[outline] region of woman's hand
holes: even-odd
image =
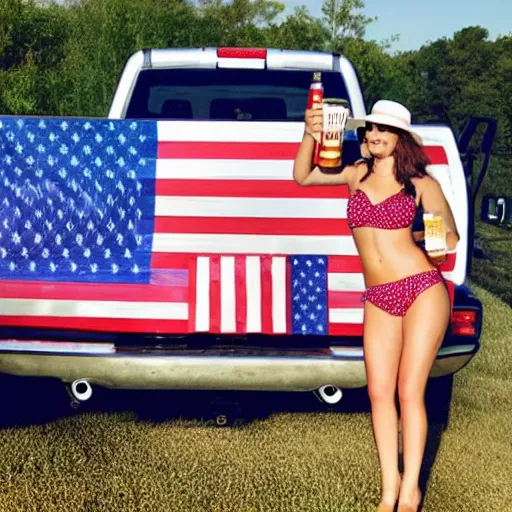
[[[323,110],[320,106],[320,108],[306,110],[305,117],[305,124],[306,122],[305,132],[312,137],[318,142],[322,141],[321,140],[321,134],[323,130]]]
[[[434,178],[427,176],[420,179],[413,180],[417,190],[420,194],[420,200],[425,212],[435,212],[437,216],[443,219],[446,236],[446,248],[448,252],[453,251],[456,247],[460,237],[459,236],[452,212],[440,185]]]
[[[323,129],[323,108],[319,108],[306,110],[305,117],[305,130],[303,139],[300,145],[294,162],[293,173],[293,177],[296,183],[302,186],[323,185],[343,185],[348,183],[358,172],[355,165],[347,166],[343,168],[341,172],[332,173],[322,172],[319,167],[314,164],[313,158],[315,146],[315,141],[320,142]]]
[[[447,251],[429,251],[431,252],[425,250],[425,231],[414,231],[413,234],[413,238],[415,242],[425,253],[428,259],[433,265],[438,266],[442,265],[446,261],[447,255]]]

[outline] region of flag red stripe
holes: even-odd
[[[152,269],[188,269],[191,257],[191,253],[153,253],[152,256],[151,265]],[[329,256],[328,272],[333,272],[360,273],[362,270],[359,257],[357,256]],[[204,253],[198,253],[193,255],[197,257],[202,256],[211,256],[211,254]],[[248,252],[245,256],[252,256]],[[227,252],[225,255],[228,256]]]
[[[192,233],[213,234],[241,234],[262,235],[331,236],[346,236],[351,234],[347,219],[296,219],[280,218],[208,217],[156,217],[154,229],[156,233],[177,233],[188,234]]]
[[[334,336],[363,336],[363,324],[329,324],[329,335]]]
[[[42,317],[34,316],[0,316],[0,324],[3,326],[13,326],[37,328],[65,329],[91,331],[146,333],[163,334],[182,334],[188,332],[188,320],[161,320],[100,318],[63,317],[47,316]]]
[[[187,253],[152,253],[151,269],[188,269],[191,255]],[[329,256],[328,261],[328,272],[333,273],[363,273],[361,261],[359,256]],[[443,271],[453,271],[456,260],[456,254],[448,254],[447,261],[439,268]],[[318,222],[320,231],[316,234],[323,234],[321,227],[325,222],[325,220]],[[279,225],[279,218],[272,221]]]
[[[331,186],[303,187],[291,180],[191,180],[185,179],[175,180],[161,179],[156,181],[156,196],[202,196],[225,197],[280,198],[348,198],[350,193],[347,186]]]
[[[192,255],[188,253],[152,253],[151,258],[151,269],[167,269],[171,268],[180,269],[189,269],[189,264],[190,265],[196,265],[196,258],[202,255],[200,254],[196,254]],[[189,279],[195,278],[195,268],[194,266],[194,271],[190,273]],[[192,288],[192,284],[190,281],[190,285]]]
[[[272,309],[272,272],[272,257],[268,256],[261,257],[261,271],[262,279],[261,277],[262,317],[262,332],[266,334],[273,334]]]
[[[328,291],[328,300],[329,308],[363,308],[364,306],[362,302],[361,303],[362,292],[338,291]]]
[[[18,298],[29,299],[40,299],[88,301],[95,301],[154,302],[188,302],[188,291],[187,286],[166,286],[121,284],[85,283],[37,282],[25,281],[0,281],[0,299],[14,299]]]
[[[235,291],[236,303],[235,301],[236,309],[235,315],[236,321],[236,332],[239,334],[244,334],[247,329],[247,299],[246,276],[246,260],[245,256],[235,256]]]
[[[221,293],[220,256],[210,256],[210,293],[209,297],[210,307],[210,332],[215,333],[220,333],[221,321]]]
[[[363,270],[361,261],[359,256],[329,256],[328,261],[328,273],[362,273]]]
[[[299,143],[271,142],[217,142],[195,141],[158,141],[158,159],[231,159],[254,160],[294,160],[299,147]],[[433,165],[448,164],[447,156],[443,146],[424,146],[424,150]]]
[[[218,142],[158,141],[158,159],[230,159],[257,160],[294,160],[299,146],[297,143],[272,143],[238,142]]]

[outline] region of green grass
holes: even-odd
[[[471,278],[475,283],[491,292],[502,299],[508,305],[512,306],[512,230],[481,223],[477,221],[476,228],[476,233],[477,239],[484,251],[490,258],[490,260],[478,259],[474,258]]]
[[[277,414],[241,428],[216,429],[198,421],[172,421],[157,423],[137,419],[133,413],[121,414],[81,413],[75,416],[44,425],[0,430],[0,511],[45,511],[78,511],[166,511],[277,511],[374,511],[379,495],[378,467],[368,414]],[[432,472],[424,510],[435,512],[505,512],[512,509],[511,451],[512,429],[512,314],[509,307],[490,293],[477,289],[478,297],[484,302],[486,314],[483,347],[471,364],[456,376],[450,427],[442,437]]]

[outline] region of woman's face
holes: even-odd
[[[393,152],[399,139],[399,135],[389,130],[392,130],[384,125],[380,125],[369,123],[367,123],[365,137],[369,151],[374,157],[383,158],[390,156]]]

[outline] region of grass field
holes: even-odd
[[[378,468],[368,413],[319,413],[312,408],[312,412],[278,413],[236,428],[217,429],[205,422],[180,420],[148,421],[131,412],[121,413],[83,412],[41,425],[0,430],[0,511],[68,512],[135,511],[167,512],[174,511],[305,511],[372,511],[379,500]],[[512,314],[509,306],[480,288],[477,295],[485,304],[485,327],[482,350],[468,367],[456,375],[450,427],[429,448],[427,459],[434,461],[424,510],[435,512],[506,512],[512,510],[511,450],[512,428]],[[56,400],[56,395],[48,395],[47,400]]]
[[[489,259],[473,259],[472,277],[473,281],[504,300],[508,305],[512,306],[512,267],[511,263],[512,253],[512,230],[481,223],[476,223],[476,236],[485,253],[489,256]]]

